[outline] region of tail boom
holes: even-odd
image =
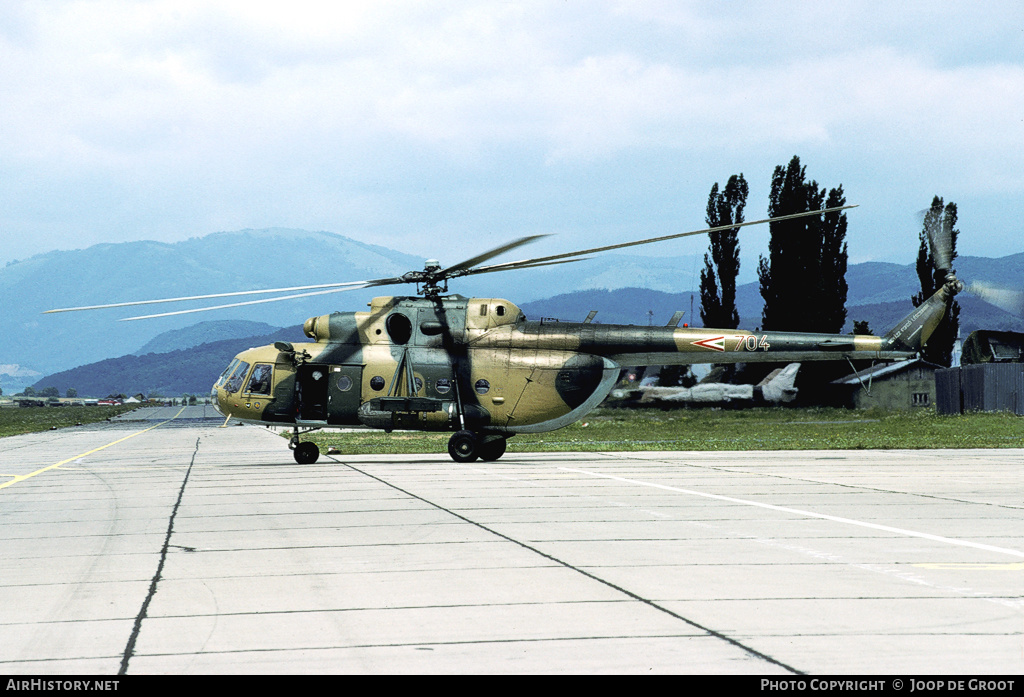
[[[935,330],[945,317],[948,308],[953,298],[962,287],[961,283],[954,278],[943,286],[888,332],[883,336],[883,349],[888,350],[920,352]]]

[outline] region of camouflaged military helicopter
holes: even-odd
[[[284,296],[128,318],[142,319],[380,286],[416,284],[416,296],[375,297],[366,312],[336,312],[306,319],[303,329],[310,343],[279,342],[238,353],[211,389],[218,411],[228,419],[293,427],[290,445],[296,461],[305,465],[319,459],[318,445],[299,437],[323,428],[367,427],[385,430],[452,431],[447,450],[455,462],[494,461],[504,454],[509,436],[557,430],[582,418],[610,394],[623,366],[753,362],[787,363],[826,360],[899,359],[915,356],[941,320],[950,301],[963,287],[951,268],[950,239],[932,241],[937,266],[945,275],[945,284],[883,337],[679,327],[680,312],[662,327],[592,324],[593,313],[583,322],[528,320],[518,306],[502,298],[467,298],[447,292],[450,278],[574,262],[589,254],[852,208],[845,206],[511,262],[482,266],[484,262],[543,236],[524,237],[448,267],[429,259],[423,269],[390,278],[50,310],[55,312],[259,294],[290,293]]]

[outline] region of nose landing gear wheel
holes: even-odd
[[[302,464],[312,464],[316,462],[320,453],[318,446],[314,442],[305,441],[297,444],[294,450],[294,457],[297,463]]]
[[[449,453],[453,460],[460,463],[467,463],[475,461],[478,456],[478,447],[476,435],[469,431],[458,431],[452,435],[449,441],[448,448]]]

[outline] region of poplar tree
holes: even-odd
[[[740,267],[738,237],[738,227],[709,234],[710,241],[709,250],[704,257],[704,267],[700,275],[701,318],[704,327],[735,329],[739,324],[739,317],[736,305],[736,281]],[[709,228],[742,223],[744,219],[743,214],[749,189],[743,175],[732,175],[721,193],[718,183],[714,184],[710,192],[707,207],[706,222]]]
[[[845,278],[847,267],[847,245],[845,241],[847,222],[845,213],[837,212],[821,215],[770,223],[769,257],[759,259],[760,291],[765,303],[762,315],[762,330],[839,333],[846,321],[846,300],[848,288]],[[777,166],[773,174],[768,214],[774,217],[841,206],[846,202],[842,186],[829,190],[819,189],[816,181],[807,181],[805,169],[795,155],[786,167]]]

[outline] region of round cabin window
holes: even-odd
[[[490,387],[489,382],[485,379],[479,379],[475,384],[475,390],[478,394],[482,395],[488,392]]]
[[[385,385],[385,379],[381,376],[374,376],[370,381],[370,386],[373,390],[378,391],[382,390]]]
[[[338,378],[337,383],[337,387],[339,391],[343,392],[347,392],[352,388],[353,384],[352,378],[346,375],[343,375]]]

